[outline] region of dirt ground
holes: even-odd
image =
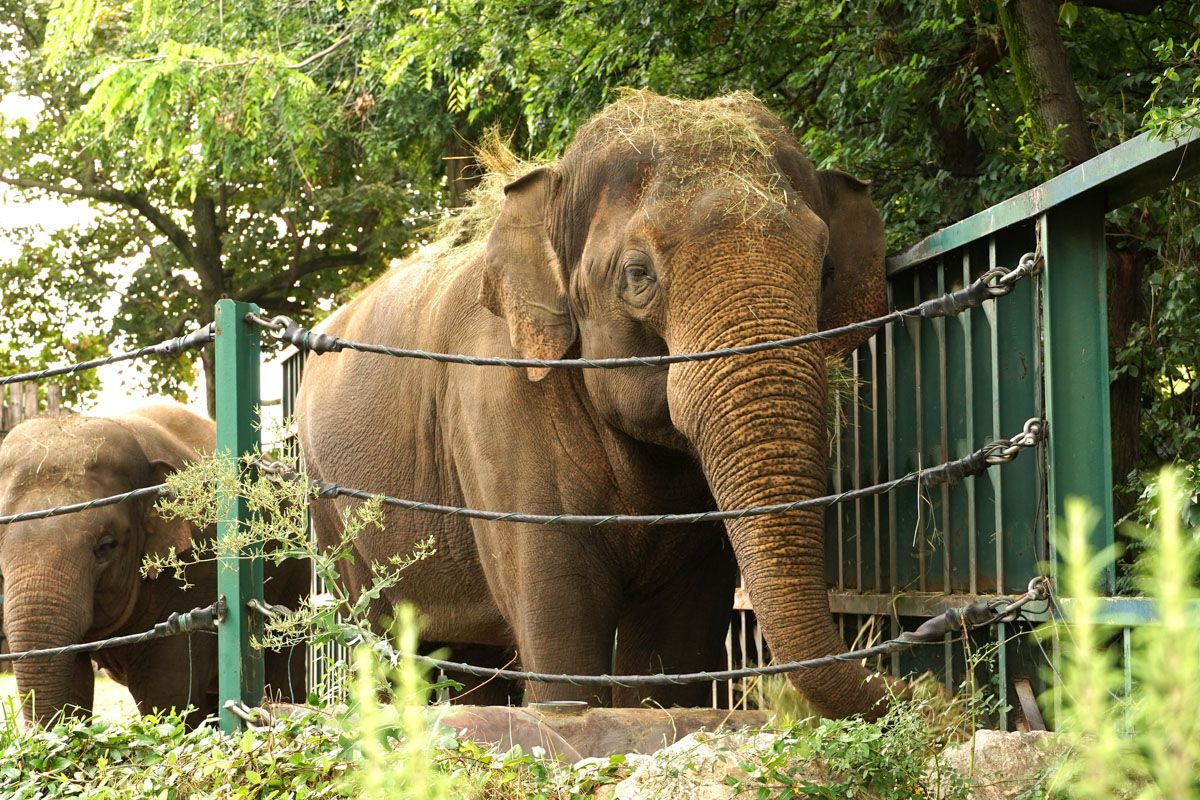
[[[106,677],[97,674],[95,685],[95,701],[94,710],[97,716],[115,718],[136,713],[136,707],[126,688]],[[0,674],[0,702],[6,701],[9,697],[17,694],[16,678],[11,674]]]

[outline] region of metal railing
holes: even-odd
[[[1052,527],[1069,495],[1083,497],[1103,514],[1091,541],[1096,552],[1113,544],[1106,284],[1105,213],[1200,173],[1200,132],[1193,130],[1185,137],[1165,142],[1139,136],[1044,184],[938,232],[888,261],[889,297],[894,308],[968,284],[983,273],[1037,247],[1045,259],[1043,271],[1018,285],[1004,304],[988,304],[952,318],[908,321],[875,335],[851,357],[859,384],[856,400],[841,410],[844,421],[831,453],[830,480],[833,491],[888,479],[923,463],[936,463],[1029,417],[1046,418],[1050,434],[1035,458],[926,493],[896,493],[843,505],[826,517],[827,569],[832,608],[847,636],[872,621],[887,639],[910,622],[983,596],[1007,594],[1024,586],[1044,562],[1053,577],[1057,570]],[[1009,642],[1012,630],[1000,625],[995,631],[999,664],[995,682],[1003,701],[1017,708],[1028,686],[1038,687],[1047,656],[1024,638]],[[948,645],[891,656],[894,674],[933,668],[953,687],[966,675],[963,652]],[[1108,621],[1120,625],[1153,620],[1153,601],[1142,598],[1114,598],[1105,605]],[[1105,592],[1115,592],[1115,574],[1111,565],[1102,578]],[[1121,632],[1127,650],[1132,632]]]

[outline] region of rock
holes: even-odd
[[[613,754],[652,753],[698,730],[735,730],[745,727],[766,725],[768,717],[764,712],[734,711],[706,709],[616,708],[584,708],[558,712],[553,710],[555,703],[523,708],[463,705],[444,707],[439,712],[439,723],[460,733],[464,738],[505,751],[518,744],[529,753],[535,745],[560,760],[574,762],[587,757],[604,758]]]
[[[1011,800],[1026,792],[1037,782],[1044,770],[1065,752],[1065,745],[1052,733],[1046,731],[1008,732],[992,730],[979,730],[974,734],[973,741],[949,748],[942,753],[938,760],[938,768],[931,768],[926,781],[931,786],[941,786],[935,797],[942,798],[951,796],[949,792],[954,776],[971,786],[969,797],[973,800]]]
[[[687,736],[643,761],[633,774],[603,796],[612,800],[659,800],[666,797],[675,800],[730,800],[735,797],[754,797],[758,786],[752,779],[751,771],[763,765],[764,759],[772,755],[772,747],[778,739],[777,734],[747,731],[727,733],[696,732]],[[822,777],[814,766],[809,773],[798,767],[789,771],[794,779],[820,782]]]

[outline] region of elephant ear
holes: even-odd
[[[149,463],[152,483],[163,483],[169,475],[183,468],[187,463],[199,460],[199,454],[164,427],[152,420],[130,416],[123,420],[131,430],[141,446],[145,457]],[[154,556],[166,557],[173,548],[178,555],[192,549],[193,539],[199,532],[191,522],[183,518],[166,518],[157,509],[155,503],[149,502],[146,507],[144,519],[145,541],[143,549],[144,557]],[[151,570],[147,576],[153,579],[158,576],[157,571]]]
[[[869,184],[839,170],[818,171],[819,188],[824,200],[826,224],[829,230],[828,260],[823,270],[823,284],[819,323],[822,330],[883,315],[887,312],[885,258],[885,236],[882,220],[870,197]],[[845,334],[829,341],[828,352],[844,355],[865,342],[873,332],[869,330]]]
[[[485,260],[479,299],[484,307],[507,321],[512,346],[525,358],[553,359],[562,357],[576,340],[577,329],[567,301],[567,276],[552,244],[547,223],[549,206],[558,177],[551,168],[539,168],[506,185],[503,205],[486,243]],[[540,381],[550,370],[546,368],[531,367],[526,370],[530,381]]]

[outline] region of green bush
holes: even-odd
[[[1197,615],[1200,527],[1182,523],[1187,498],[1177,472],[1168,469],[1159,478],[1154,528],[1137,530],[1143,552],[1135,568],[1135,584],[1142,593],[1154,598],[1158,624],[1137,627],[1132,634],[1130,662],[1133,692],[1128,699],[1121,694],[1124,676],[1111,647],[1112,631],[1096,622],[1103,601],[1096,589],[1100,573],[1113,557],[1111,552],[1092,553],[1087,540],[1099,517],[1080,500],[1068,504],[1060,553],[1064,562],[1063,593],[1072,598],[1069,625],[1058,626],[1062,652],[1058,700],[1063,708],[1056,724],[1074,751],[1048,783],[1048,793],[1055,797],[1085,800],[1120,797],[1185,799],[1200,797],[1200,629]]]

